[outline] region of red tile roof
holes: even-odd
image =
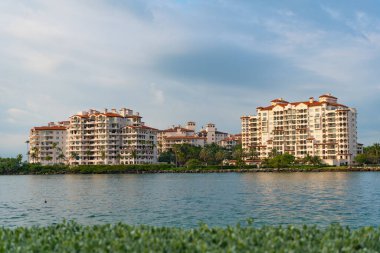
[[[270,102],[276,102],[285,103],[289,103],[289,102],[282,99],[275,99]]]
[[[136,128],[140,128],[145,129],[156,130],[157,132],[158,129],[150,127],[143,125],[141,126],[127,126],[125,127]]]
[[[64,126],[43,126],[39,127],[34,127],[33,129],[38,131],[49,130],[64,130],[68,129]]]
[[[117,117],[122,118],[124,117],[119,114],[115,113],[103,113],[99,115],[105,115],[107,117]],[[97,115],[96,113],[95,115]]]
[[[169,140],[174,140],[189,139],[201,139],[206,140],[206,138],[205,137],[189,136],[165,136],[162,138]]]
[[[302,101],[300,102],[296,102],[288,103],[273,105],[265,107],[257,107],[257,109],[264,110],[272,110],[274,107],[279,106],[284,107],[288,105],[288,104],[292,105],[297,106],[300,104],[304,104],[309,107],[320,106],[323,104],[326,104],[332,106],[344,107],[347,108],[347,106],[342,104],[334,103],[323,102],[313,101],[314,102],[306,101]]]
[[[175,127],[173,128],[166,129],[164,130],[160,130],[160,132],[177,132],[178,130],[178,129],[182,132],[195,132],[192,130],[180,127]]]
[[[77,116],[77,117],[84,118],[88,118],[92,116],[101,116],[112,117],[116,117],[123,118],[123,116],[119,114],[115,113],[107,112],[109,113],[97,113],[82,115],[76,114],[78,115],[72,115],[70,118]],[[142,118],[139,116],[126,116],[129,117],[138,117]]]
[[[126,118],[143,118],[141,116],[137,115],[127,115]]]
[[[337,99],[337,98],[331,95],[325,94],[318,97],[320,98],[325,97],[330,98]]]

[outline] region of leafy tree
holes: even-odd
[[[212,154],[211,154],[210,150],[209,150],[205,148],[203,148],[200,152],[199,157],[207,166],[208,161],[212,160],[210,158]]]
[[[286,168],[293,164],[295,160],[295,158],[293,155],[286,153],[284,154],[280,154],[268,159],[268,160],[265,161],[266,164],[265,165],[269,167],[276,168]]]
[[[274,148],[269,152],[268,156],[269,158],[273,158],[279,155],[280,155],[280,151],[279,153],[278,150]]]
[[[244,157],[245,159],[246,155],[241,145],[236,145],[234,148],[232,155],[232,158],[236,160],[236,166],[238,166],[239,168],[243,168],[241,167],[245,166]]]
[[[165,162],[169,164],[174,163],[175,161],[175,155],[173,151],[169,150],[169,151],[162,152],[159,156],[158,161],[161,162]]]
[[[49,162],[54,159],[52,158],[54,157],[52,157],[49,155],[45,157],[45,160]]]
[[[374,143],[374,144],[370,146],[364,147],[363,152],[363,154],[358,154],[355,158],[355,162],[357,162],[359,164],[379,164],[380,162],[380,144],[378,143]]]
[[[215,155],[215,159],[217,163],[217,164],[221,164],[224,160],[225,159],[226,159],[228,155],[226,151],[220,150],[218,151],[217,151]]]
[[[201,147],[192,145],[186,143],[184,144],[177,144],[173,145],[173,147],[172,151],[174,152],[176,161],[176,165],[182,166],[190,159],[198,159],[202,148]]]
[[[312,156],[310,161],[312,165],[322,165],[322,161],[320,157],[318,156]]]
[[[252,159],[257,159],[258,155],[258,154],[254,148],[252,147],[250,147],[247,156],[248,154],[249,159],[254,160]]]
[[[185,166],[188,168],[198,168],[202,165],[200,161],[197,159],[192,159],[194,158],[190,159],[186,162]]]
[[[22,162],[22,155],[20,154],[15,158],[0,158],[0,173],[14,173],[23,170],[23,169],[26,165],[26,164]]]

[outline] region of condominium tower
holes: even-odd
[[[241,116],[242,130],[242,146],[245,151],[256,154],[257,162],[268,157],[270,153],[274,150],[280,153],[288,153],[293,155],[299,159],[307,155],[320,157],[323,162],[332,165],[336,165],[351,164],[357,153],[357,127],[356,122],[357,114],[356,109],[338,103],[338,99],[330,94],[323,94],[316,101],[312,96],[308,101],[294,102],[288,102],[281,98],[272,100],[270,106],[262,107],[257,107],[255,116]]]
[[[137,113],[134,114],[132,110],[123,108],[118,111],[115,109],[110,110],[106,109],[102,112],[96,110],[82,111],[70,117],[69,121],[56,125],[52,123],[45,127],[35,127],[31,129],[30,136],[30,148],[29,146],[30,161],[34,163],[50,164],[60,162],[68,164],[134,164],[157,163],[157,129],[146,126],[141,120],[142,117]],[[60,151],[59,155],[54,153],[56,149]]]

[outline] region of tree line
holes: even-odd
[[[226,149],[217,145],[216,143],[205,145],[204,147],[196,146],[190,144],[184,143],[186,144],[175,144],[170,150],[163,152],[159,155],[159,162],[165,162],[170,164],[174,164],[179,167],[184,167],[182,166],[191,167],[203,166],[214,165],[221,165],[225,159],[232,159],[234,151],[229,151]]]
[[[363,148],[363,154],[358,154],[355,158],[355,162],[360,165],[368,164],[369,165],[376,165],[380,164],[380,144],[378,143],[374,143],[373,145],[369,146]]]
[[[20,153],[16,158],[1,158],[0,156],[0,174],[11,174],[16,172],[20,170],[25,166],[28,164],[25,162],[23,162],[23,157]]]
[[[251,149],[247,151],[243,150],[241,145],[236,146],[230,151],[215,144],[210,144],[203,147],[195,146],[188,144],[175,144],[171,150],[161,153],[159,157],[159,162],[164,162],[181,167],[191,167],[215,165],[222,165],[224,160],[234,160],[235,166],[242,167],[246,165],[247,160],[255,160],[259,161],[258,153],[255,150]],[[262,167],[273,168],[284,168],[301,165],[319,166],[323,165],[321,159],[317,156],[313,156],[307,155],[303,158],[299,158],[287,153],[282,154],[274,149],[267,155],[269,157],[260,162]]]

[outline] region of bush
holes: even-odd
[[[250,225],[246,226],[237,225],[224,228],[201,225],[193,229],[189,229],[162,227],[155,227],[143,225],[133,226],[120,223],[112,225],[108,224],[104,225],[84,226],[74,222],[65,222],[45,227],[21,227],[14,229],[0,228],[0,252],[128,252],[359,252],[380,252],[380,228],[365,227],[355,230],[337,225],[331,225],[326,228],[319,228],[315,226],[267,226],[256,228]]]
[[[191,159],[187,161],[185,165],[186,167],[191,169],[193,168],[197,168],[201,167],[202,164],[201,163],[198,159]]]

